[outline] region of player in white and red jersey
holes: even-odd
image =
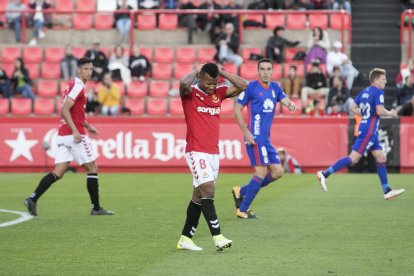
[[[77,71],[78,77],[71,81],[64,93],[62,107],[62,118],[58,132],[57,143],[57,150],[55,154],[55,167],[53,171],[42,178],[38,186],[31,196],[26,199],[24,203],[31,215],[37,216],[37,201],[40,197],[51,185],[62,177],[69,166],[71,161],[75,159],[76,162],[84,168],[87,173],[87,188],[91,199],[92,205],[91,215],[110,215],[115,214],[100,207],[99,200],[98,172],[95,160],[96,158],[88,136],[86,134],[85,127],[91,134],[100,134],[97,130],[85,121],[85,106],[86,102],[85,93],[85,82],[91,78],[93,70],[92,60],[85,58],[81,58],[78,62],[78,66]]]
[[[221,108],[221,103],[224,99],[236,96],[242,92],[247,86],[248,82],[242,78],[219,69],[217,65],[213,63],[208,63],[188,74],[180,80],[180,92],[187,128],[186,142],[187,142],[185,158],[193,176],[193,185],[194,187],[192,197],[187,209],[187,218],[179,241],[177,245],[177,249],[197,250],[203,250],[194,244],[192,238],[196,231],[201,213],[203,213],[213,237],[214,243],[218,251],[220,251],[231,246],[232,241],[226,238],[222,235],[214,204],[214,200],[215,184],[217,179],[219,168],[219,151],[218,147],[219,139],[219,124]],[[219,75],[232,83],[231,87],[223,86],[217,86]],[[198,75],[199,79],[197,83],[192,85]]]

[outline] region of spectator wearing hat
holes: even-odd
[[[333,44],[333,50],[328,53],[327,58],[327,70],[329,75],[332,75],[334,66],[338,66],[341,71],[341,75],[346,81],[346,86],[350,91],[353,85],[354,79],[359,76],[359,71],[353,66],[351,61],[346,54],[341,52],[342,47],[342,43],[339,41],[335,41]]]
[[[85,54],[85,58],[86,57],[92,60],[93,65],[93,69],[92,80],[97,81],[101,81],[103,76],[108,70],[107,68],[108,64],[108,60],[106,56],[100,49],[100,41],[97,39],[95,39],[92,44],[92,48],[88,50]]]
[[[284,58],[284,50],[285,46],[290,47],[294,47],[300,44],[300,41],[291,41],[285,38],[284,36],[285,32],[285,28],[281,26],[276,26],[274,30],[273,31],[273,36],[270,37],[267,42],[266,49],[266,56],[270,59],[278,63],[283,63],[285,59]]]

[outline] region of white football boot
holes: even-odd
[[[321,187],[324,192],[327,192],[326,179],[327,178],[323,175],[322,171],[318,171],[317,173],[317,177],[319,181]]]

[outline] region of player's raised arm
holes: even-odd
[[[286,97],[281,100],[282,105],[286,106],[287,107],[289,111],[294,112],[298,109],[297,108],[296,104],[291,101],[288,97]]]
[[[181,79],[180,80],[180,84],[179,88],[180,96],[186,96],[190,93],[191,89],[191,86],[197,76],[199,72],[199,68],[191,72],[186,75]]]
[[[255,144],[254,138],[252,134],[245,124],[244,119],[242,113],[243,105],[239,103],[236,103],[234,111],[234,114],[237,122],[240,128],[244,134],[245,138],[245,143],[248,145]]]
[[[70,128],[72,130],[72,134],[74,138],[75,143],[80,143],[82,138],[81,134],[80,134],[75,125],[71,116],[70,111],[75,102],[74,100],[69,97],[67,97],[64,102],[63,106],[62,107],[62,116],[66,123]]]
[[[225,71],[221,69],[219,71],[220,76],[221,76],[231,82],[233,86],[232,86],[227,89],[226,96],[228,97],[232,97],[236,96],[246,89],[248,85],[248,81],[238,76]]]

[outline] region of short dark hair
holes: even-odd
[[[88,58],[82,57],[84,58],[80,58],[77,63],[77,66],[80,67],[85,64],[92,63],[92,60]]]
[[[202,75],[206,73],[211,77],[214,78],[218,77],[219,73],[219,69],[217,65],[214,63],[207,63],[203,65],[200,71],[201,76]]]
[[[263,58],[258,61],[257,69],[259,69],[260,64],[263,63],[271,63],[271,64],[273,63],[271,59],[267,58]]]
[[[386,70],[384,69],[378,68],[374,68],[374,70],[373,68],[369,74],[369,79],[371,83],[375,80],[382,76],[382,75],[386,75]]]
[[[291,64],[290,67],[290,68],[295,70],[296,72],[297,70],[297,66],[295,64]]]
[[[276,37],[278,31],[283,30],[284,30],[286,29],[282,26],[276,26],[273,31],[273,33]]]

